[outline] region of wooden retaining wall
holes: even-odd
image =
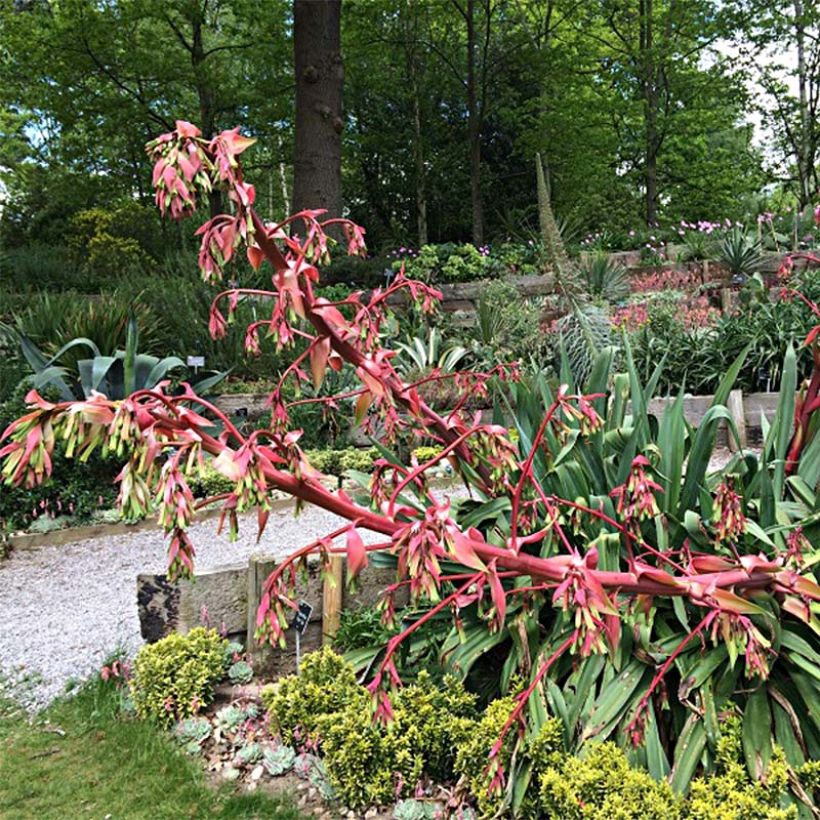
[[[257,610],[262,594],[264,582],[277,564],[277,559],[261,554],[252,556],[246,564],[228,565],[196,572],[193,579],[169,582],[164,574],[145,573],[138,576],[136,587],[141,634],[145,641],[151,643],[175,631],[185,633],[206,623],[245,645],[253,658],[255,670],[276,675],[296,671],[295,638],[292,627],[286,631],[287,646],[285,650],[259,646],[254,637]],[[301,652],[311,651],[332,638],[338,629],[342,609],[354,607],[366,607],[375,604],[383,590],[396,579],[394,570],[368,567],[359,575],[355,592],[347,588],[345,559],[340,555],[333,555],[330,573],[335,582],[323,581],[317,558],[308,562],[307,578],[298,582],[296,600],[306,600],[313,608],[309,624],[301,640]],[[397,605],[406,604],[406,590],[403,597],[397,594]]]

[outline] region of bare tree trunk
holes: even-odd
[[[413,148],[415,168],[416,206],[418,241],[419,247],[428,244],[427,204],[425,179],[426,173],[424,158],[421,112],[421,107],[418,84],[415,68],[411,68],[412,74],[413,102],[414,140]],[[415,62],[411,59],[411,63]]]
[[[294,48],[296,83],[295,148],[294,158],[293,210],[325,208],[331,217],[342,216],[341,164],[342,134],[344,124],[342,114],[343,69],[340,32],[341,0],[294,0]]]
[[[191,59],[194,77],[195,87],[198,99],[201,129],[206,138],[210,138],[216,135],[217,127],[214,102],[208,79],[204,72],[204,65],[207,58],[203,42],[203,19],[196,12],[197,16],[192,17]],[[215,188],[209,194],[209,209],[211,217],[221,214],[223,210],[222,192]]]
[[[640,26],[639,43],[641,58],[642,87],[644,100],[645,149],[644,168],[645,194],[645,207],[647,226],[657,223],[658,207],[657,163],[659,147],[658,132],[658,114],[659,102],[655,62],[653,52],[653,0],[640,0],[639,7]]]
[[[795,27],[797,50],[797,65],[799,100],[800,132],[797,147],[797,159],[800,209],[804,208],[812,200],[811,181],[813,166],[811,147],[812,137],[811,132],[812,126],[808,101],[807,74],[805,46],[805,29],[803,19],[804,10],[802,0],[794,0]]]
[[[482,244],[484,235],[483,205],[481,191],[481,114],[478,104],[475,58],[476,44],[475,19],[474,14],[475,0],[467,0],[466,9],[467,41],[468,62],[467,69],[468,125],[468,137],[470,168],[470,186],[472,217],[472,236],[474,244],[478,246]]]

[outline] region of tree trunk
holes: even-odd
[[[202,17],[194,16],[191,20],[192,27],[191,58],[195,85],[199,106],[200,125],[204,136],[208,138],[215,136],[217,127],[213,97],[208,80],[204,72],[204,64],[207,58],[204,47],[202,30],[203,22]],[[209,193],[209,209],[211,218],[223,213],[223,205],[221,190],[215,189]]]
[[[483,209],[481,190],[481,113],[479,109],[476,82],[476,70],[475,61],[476,39],[474,11],[475,0],[467,0],[466,13],[467,37],[467,58],[468,136],[470,167],[470,184],[472,219],[472,238],[476,246],[482,245],[484,236]]]
[[[642,86],[644,101],[645,152],[644,162],[645,206],[647,225],[651,226],[657,223],[658,207],[657,163],[659,147],[657,122],[659,103],[656,70],[653,52],[653,0],[640,0],[639,7],[640,25],[639,40],[641,59]]]
[[[424,158],[421,112],[421,107],[418,84],[414,66],[412,69],[414,137],[413,149],[415,168],[417,228],[419,247],[428,244],[427,204],[425,178],[426,174]],[[415,62],[411,59],[411,63]]]
[[[803,18],[804,10],[802,0],[794,0],[795,27],[797,51],[797,66],[800,122],[800,133],[797,146],[797,158],[799,193],[799,205],[801,210],[810,203],[812,195],[811,184],[813,161],[811,148],[812,138],[811,130],[812,126],[808,100],[807,73],[805,49],[805,28]]]
[[[292,199],[294,211],[305,209],[326,209],[328,217],[340,217],[342,212],[341,157],[343,123],[342,110],[343,71],[340,31],[341,0],[294,0],[294,48],[296,83],[294,174]]]

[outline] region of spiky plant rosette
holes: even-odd
[[[708,462],[719,423],[733,425],[724,406],[732,373],[697,430],[685,424],[680,395],[659,421],[649,418],[651,388],[639,384],[634,368],[610,381],[611,350],[596,359],[585,391],[539,383],[516,385],[517,367],[500,364],[489,371],[450,374],[462,392],[448,411],[433,410],[392,365],[393,353],[382,344],[389,298],[404,290],[421,311],[434,311],[440,293],[399,273],[389,286],[333,302],[315,295],[320,265],[328,259],[332,231],[345,237],[349,254],[364,252],[364,230],[345,219],[325,219],[322,210],[303,211],[279,223],[266,223],[254,209],[255,188],[244,181],[238,156],[252,143],[233,130],[207,141],[190,123],[181,123],[149,145],[159,208],[175,218],[189,216],[202,195],[219,186],[232,208],[201,226],[200,268],[206,280],[220,281],[223,267],[242,248],[255,268],[270,266],[272,289],[227,288],[214,296],[209,323],[212,336],[220,338],[241,299],[269,300],[270,311],[246,328],[248,352],[268,343],[294,352],[270,394],[271,426],[244,434],[212,403],[194,394],[169,395],[163,383],[115,402],[97,394],[82,402],[52,403],[30,392],[30,412],[6,429],[1,455],[6,483],[34,486],[50,476],[54,443],[62,437],[68,454],[86,458],[97,449],[127,458],[120,476],[119,508],[132,518],[155,508],[168,537],[170,574],[192,574],[195,550],[187,531],[201,509],[218,503],[233,535],[241,514],[256,509],[260,536],[269,517],[269,493],[279,490],[338,515],[346,523],[284,558],[267,580],[257,615],[257,639],[283,644],[288,612],[295,608],[297,573],[313,555],[327,572],[332,554],[347,554],[348,574],[355,579],[371,562],[392,564],[398,573],[380,603],[386,621],[393,619],[395,593],[406,588],[421,615],[395,633],[377,655],[370,682],[375,719],[391,721],[391,691],[402,685],[396,658],[425,624],[451,614],[439,660],[462,677],[493,652],[492,672],[502,690],[523,677],[513,708],[488,754],[487,780],[493,791],[527,788],[509,746],[539,732],[549,713],[561,718],[568,748],[612,736],[621,739],[653,774],[683,789],[697,768],[709,766],[723,713],[743,712],[751,772],[762,778],[775,741],[785,748],[790,765],[820,754],[820,659],[816,613],[820,591],[813,574],[820,454],[815,417],[808,417],[795,444],[792,422],[797,385],[785,378],[784,399],[760,457],[745,453],[731,464],[732,483],[709,473]],[[364,494],[330,489],[299,446],[300,433],[289,424],[294,403],[347,404],[364,430],[382,431],[382,457]],[[465,410],[466,398],[485,391],[504,380],[519,439],[514,444],[501,414],[492,424]],[[188,486],[207,456],[235,488],[217,497],[195,502]],[[469,490],[469,498],[453,503],[430,487],[427,476],[446,459]],[[439,451],[423,463],[406,465],[388,447],[398,434],[437,444]],[[328,370],[352,369],[359,385],[342,395],[318,394]],[[306,396],[287,402],[283,386],[291,380]],[[365,546],[363,529],[382,537]]]

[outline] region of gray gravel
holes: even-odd
[[[165,547],[161,530],[151,528],[124,534],[99,537],[63,545],[15,552],[0,565],[0,693],[9,693],[30,708],[40,708],[65,691],[66,683],[85,679],[100,670],[106,658],[118,647],[132,655],[141,644],[136,601],[136,575],[145,572],[163,572],[166,566]],[[191,538],[197,549],[196,567],[205,568],[240,562],[256,552],[282,556],[339,527],[343,520],[316,507],[309,507],[296,519],[290,509],[272,512],[261,542],[257,546],[255,516],[249,516],[240,522],[239,538],[231,544],[226,534],[216,535],[218,518],[202,521],[191,528]],[[364,541],[378,540],[378,535],[363,532]]]

